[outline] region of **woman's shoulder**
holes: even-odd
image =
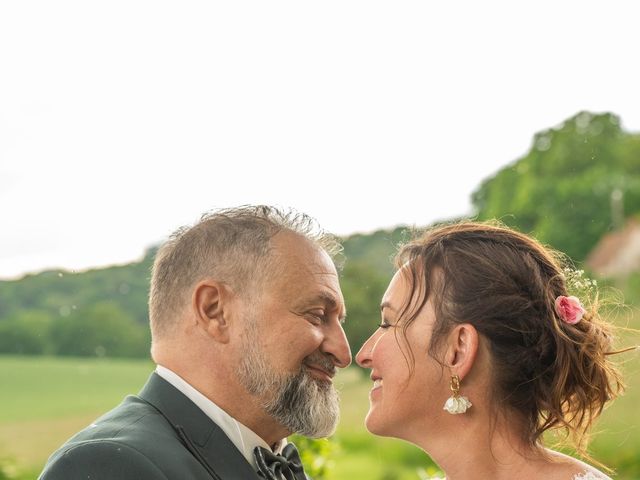
[[[554,451],[548,451],[556,464],[556,468],[557,478],[563,478],[567,480],[611,480],[611,478],[602,472],[588,464],[581,461],[573,457]]]

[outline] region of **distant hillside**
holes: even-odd
[[[395,270],[393,266],[393,257],[397,250],[397,245],[408,239],[409,235],[409,231],[408,227],[400,226],[390,230],[379,230],[369,234],[357,234],[347,237],[342,240],[344,248],[343,252],[347,262],[360,262],[368,265],[383,275],[387,275],[390,277]]]
[[[18,280],[0,281],[0,321],[25,310],[38,310],[54,316],[65,316],[80,307],[104,301],[112,302],[129,313],[139,322],[145,324],[147,320],[147,298],[151,267],[156,248],[148,250],[141,261],[124,265],[90,270],[78,273],[62,270],[47,271],[35,274],[29,274]],[[341,239],[344,248],[345,268],[352,262],[367,264],[376,274],[390,278],[394,270],[392,260],[397,244],[406,237],[404,226],[390,230],[380,230],[370,234],[358,234]]]
[[[0,321],[27,310],[41,311],[53,316],[66,316],[81,307],[104,301],[112,302],[129,313],[140,323],[147,323],[147,310],[146,306],[152,256],[155,250],[150,250],[143,260],[125,265],[92,270],[76,273],[62,270],[48,271],[36,274],[30,274],[18,280],[0,281]]]
[[[151,266],[156,249],[148,249],[143,259],[126,265],[90,270],[85,272],[51,271],[28,275],[18,280],[0,281],[0,352],[39,354],[43,353],[66,355],[105,355],[148,356],[148,318],[147,301]],[[361,343],[373,329],[379,315],[379,302],[393,272],[392,257],[398,242],[405,239],[404,228],[400,227],[391,230],[382,230],[369,234],[358,234],[343,239],[345,265],[340,273],[343,292],[348,306],[349,321],[346,326],[347,333],[355,344]],[[129,342],[126,348],[121,345],[125,336]]]

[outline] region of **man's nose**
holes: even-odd
[[[321,346],[321,351],[326,354],[331,356],[336,366],[340,368],[345,368],[350,364],[352,360],[350,347],[343,328],[340,323],[332,323],[331,325],[327,325],[328,330]]]

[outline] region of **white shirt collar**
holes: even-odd
[[[156,369],[156,373],[172,385],[186,396],[220,427],[231,441],[253,467],[257,471],[257,466],[252,452],[257,445],[271,450],[271,448],[262,438],[250,429],[235,419],[179,376],[174,372],[167,368],[157,364]],[[278,442],[275,447],[274,452],[280,454],[287,443],[286,438]]]

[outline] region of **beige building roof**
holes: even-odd
[[[640,222],[636,219],[630,219],[626,224],[623,229],[606,235],[599,242],[586,259],[586,264],[590,270],[600,276],[613,278],[626,276],[635,271],[640,271]]]

